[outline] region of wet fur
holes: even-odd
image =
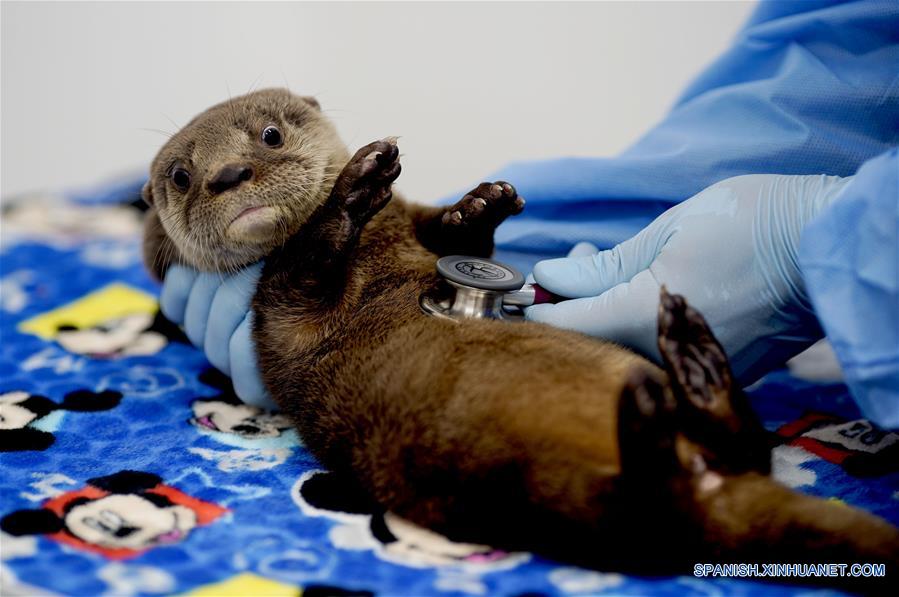
[[[521,211],[521,201],[508,183],[484,183],[450,208],[419,207],[392,195],[391,184],[399,174],[398,154],[393,140],[372,143],[352,157],[319,122],[298,131],[312,147],[326,147],[332,177],[292,198],[312,205],[292,213],[310,213],[303,220],[284,223],[285,236],[269,247],[252,249],[268,256],[253,304],[256,315],[254,334],[264,381],[283,411],[294,420],[307,446],[329,469],[345,475],[385,508],[457,540],[536,551],[590,566],[659,572],[686,571],[698,561],[886,561],[893,565],[899,552],[899,536],[892,526],[862,511],[790,491],[769,479],[770,443],[739,388],[734,387],[725,355],[700,316],[678,297],[663,295],[660,310],[660,350],[665,359],[665,371],[620,346],[538,324],[475,320],[452,322],[423,315],[417,303],[422,292],[442,289],[434,270],[437,256],[454,253],[487,256],[493,251],[493,229],[507,216]],[[147,264],[160,277],[172,261],[208,268],[213,260],[197,242],[179,242],[167,230],[179,201],[167,183],[161,166],[197,136],[190,124],[159,153],[146,193],[156,205],[148,218],[145,249]],[[303,98],[280,99],[284,91],[268,90],[232,101],[246,121],[265,122],[257,113]],[[203,135],[231,139],[234,114],[218,106],[197,118]],[[234,153],[265,162],[265,154],[235,146]],[[167,195],[168,206],[159,207],[158,195]],[[227,195],[205,201],[221,206]],[[262,256],[245,250],[248,262]],[[241,265],[230,261],[218,270]]]

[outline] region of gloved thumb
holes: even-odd
[[[567,298],[579,298],[597,296],[619,284],[630,281],[636,274],[648,268],[656,256],[661,245],[657,237],[655,226],[651,226],[634,237],[609,250],[599,252],[593,255],[546,260],[536,264],[533,271],[534,278],[537,284],[551,292]]]
[[[554,304],[539,304],[526,308],[525,313],[528,320],[567,329],[602,338],[630,347],[655,360],[660,360],[657,345],[657,316],[659,297],[659,284],[649,269],[637,273],[629,282],[620,284],[598,296],[578,298]]]
[[[589,256],[595,254],[599,251],[597,247],[591,243],[584,241],[577,243],[569,252],[567,255],[568,258]],[[529,273],[526,278],[526,284],[531,285],[536,283],[533,273]]]
[[[579,242],[570,250],[567,256],[568,258],[583,257],[591,256],[599,252],[599,249],[591,243],[587,242]]]

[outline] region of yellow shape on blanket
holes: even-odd
[[[218,583],[203,586],[183,595],[183,597],[245,597],[249,596],[258,597],[299,597],[301,593],[299,587],[288,585],[259,576],[252,573],[243,573]]]
[[[48,341],[56,338],[58,326],[66,324],[82,328],[94,326],[105,321],[138,313],[154,314],[158,307],[156,298],[145,292],[122,283],[112,283],[75,301],[53,310],[31,318],[19,324],[19,331],[36,335]]]

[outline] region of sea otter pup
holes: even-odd
[[[297,426],[306,445],[327,468],[350,479],[383,508],[457,540],[539,552],[595,567],[663,571],[702,561],[893,561],[899,553],[899,533],[886,522],[856,509],[792,492],[769,479],[769,441],[733,378],[722,349],[701,317],[680,298],[662,292],[659,315],[659,343],[665,371],[618,345],[537,324],[474,319],[455,322],[427,316],[418,308],[421,292],[439,290],[434,261],[445,254],[491,255],[495,227],[525,205],[509,182],[483,183],[450,208],[410,205],[390,190],[400,173],[399,150],[393,137],[368,144],[351,156],[314,100],[275,89],[255,92],[209,108],[172,137],[155,157],[144,193],[149,209],[145,241],[146,264],[160,279],[172,261],[224,273],[266,257],[254,302],[254,334],[263,379],[275,400]]]

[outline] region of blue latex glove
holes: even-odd
[[[714,185],[661,215],[640,233],[612,249],[587,256],[541,261],[532,272],[537,283],[550,291],[576,300],[532,306],[526,313],[529,319],[602,337],[630,346],[658,361],[657,338],[657,311],[661,284],[682,295],[705,316],[731,360],[734,372],[742,383],[751,382],[824,336],[805,290],[797,259],[801,235],[807,224],[833,202],[851,179],[825,176],[750,175],[731,178]]]
[[[173,266],[166,273],[159,304],[164,315],[175,323],[183,326],[186,334],[192,343],[203,350],[212,365],[232,378],[235,392],[244,402],[265,408],[275,408],[260,377],[255,349],[251,336],[253,314],[249,308],[263,265],[256,264],[229,276],[215,273],[201,273],[183,266]]]

